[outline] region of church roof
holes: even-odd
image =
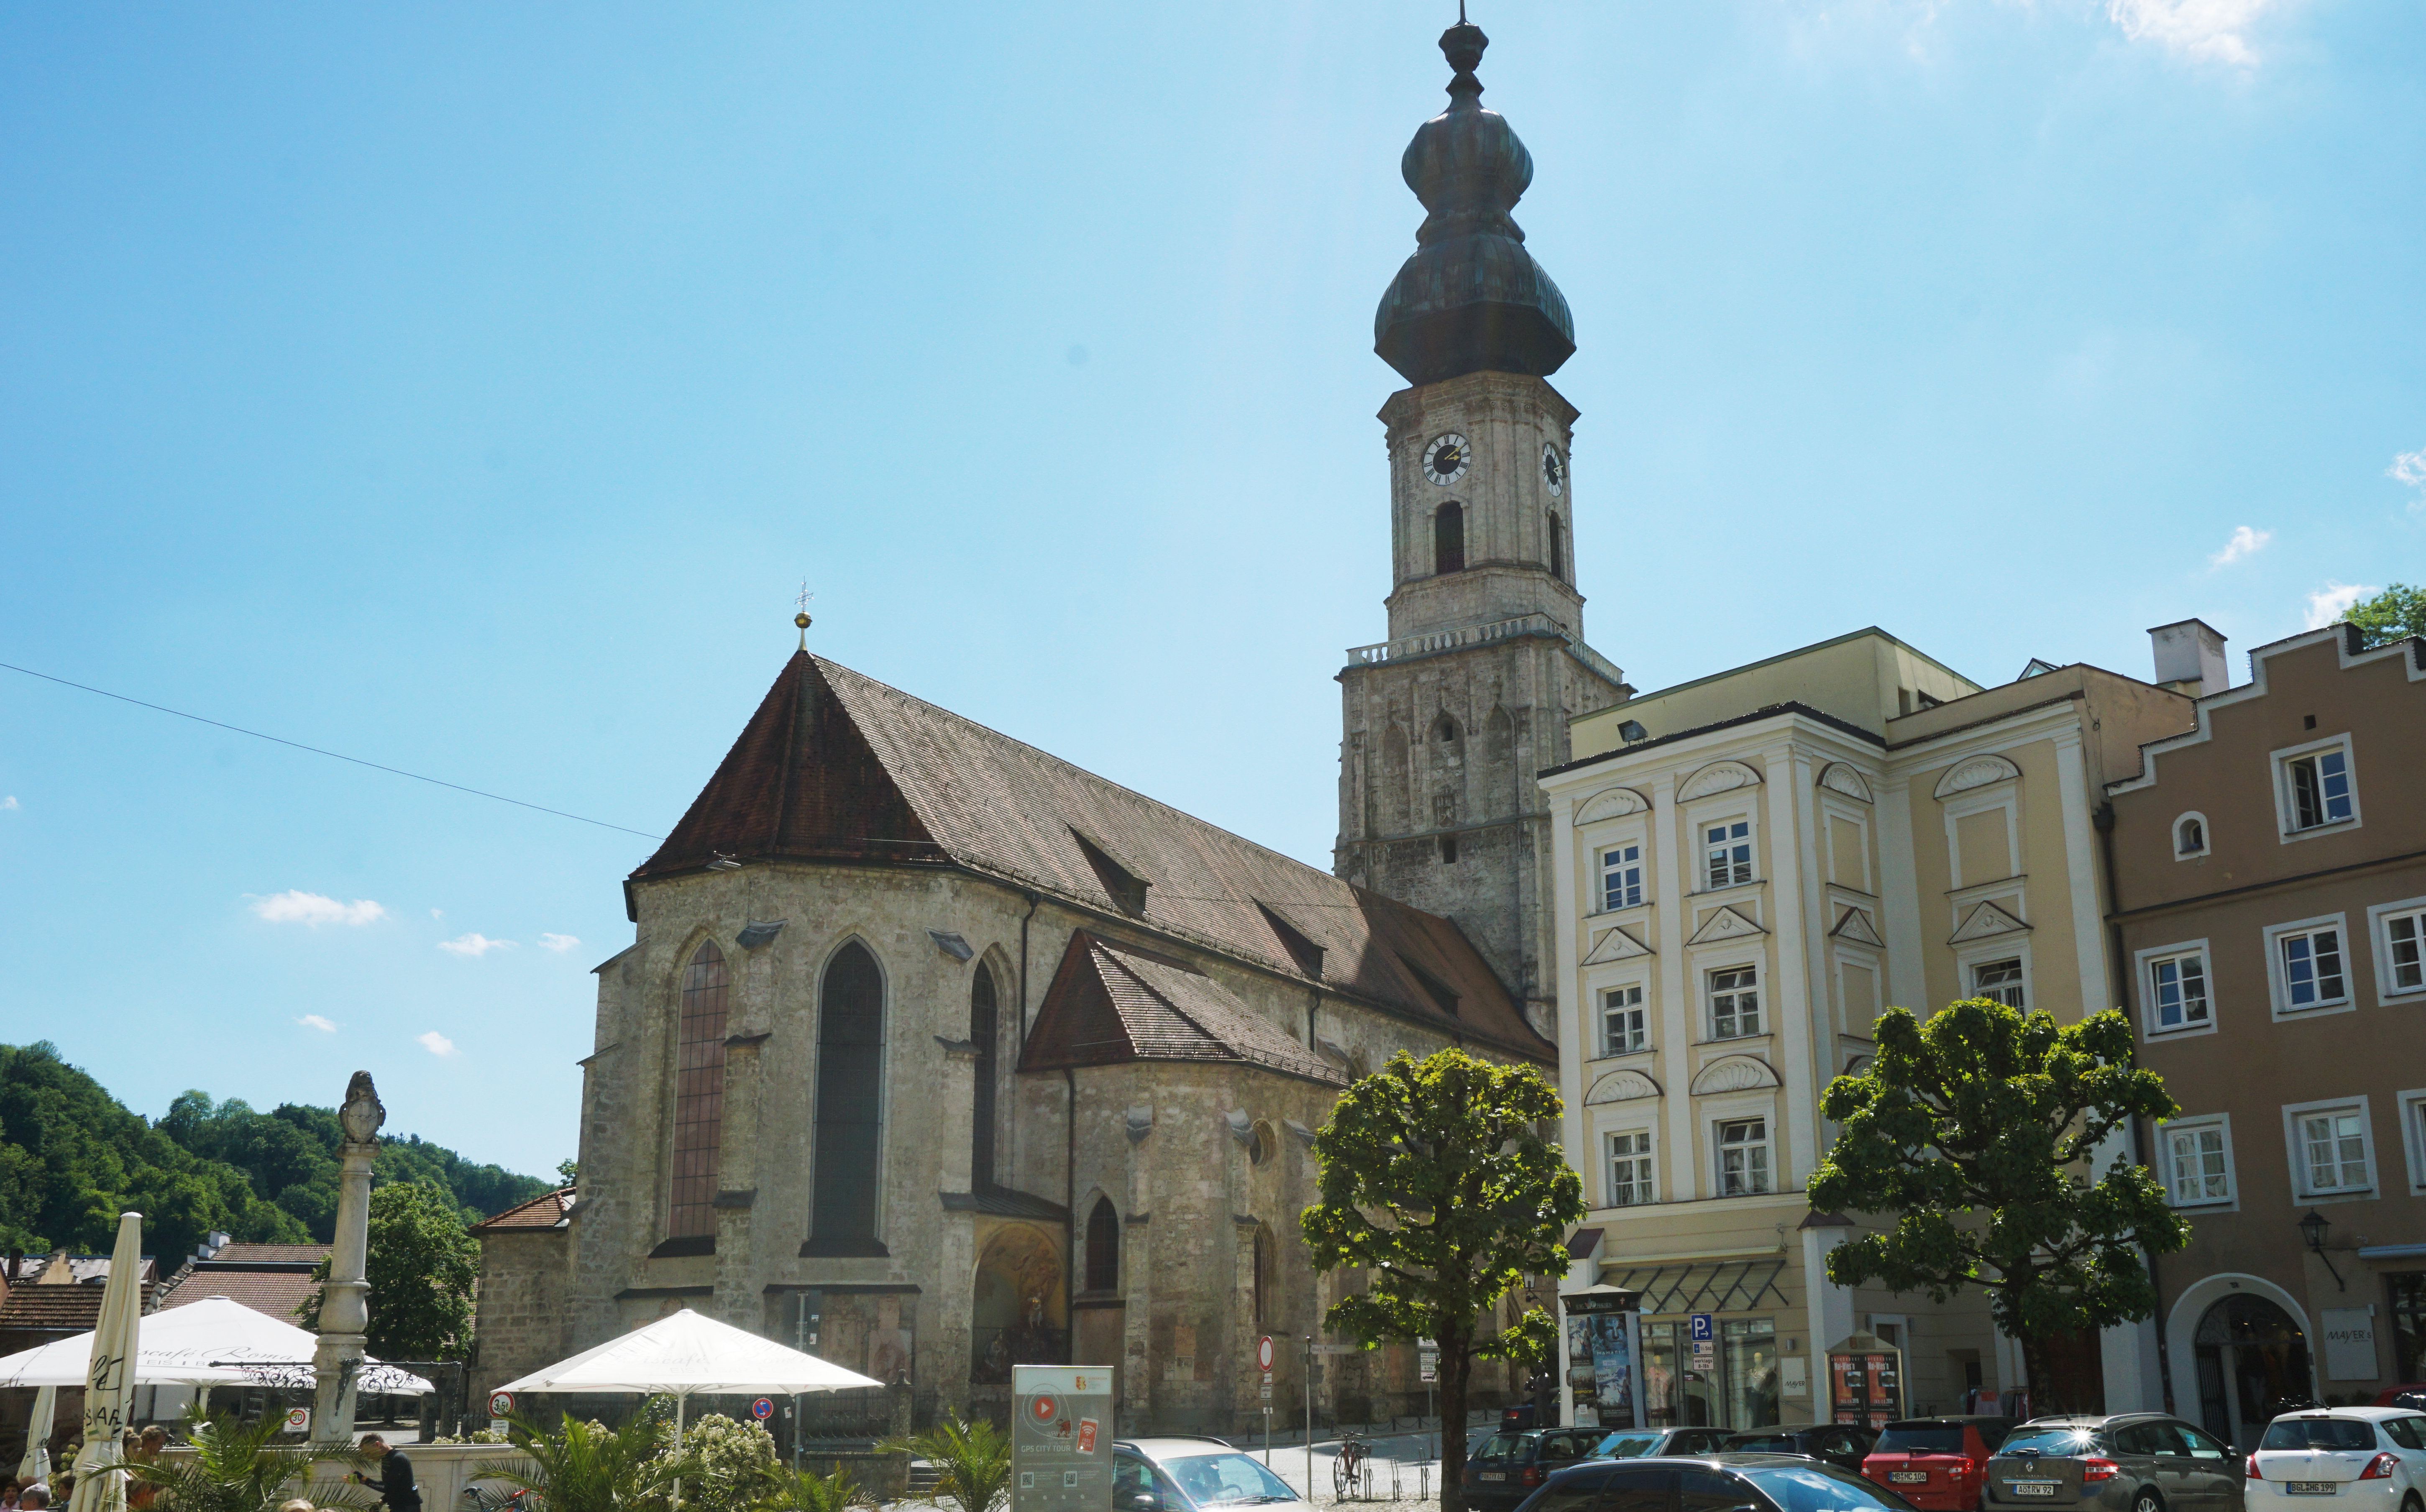
[[[1207,975],[1082,930],[1075,932],[1037,1016],[1022,1063],[1023,1070],[1142,1060],[1238,1061],[1335,1086],[1346,1084],[1336,1069],[1259,1016]]]
[[[658,851],[632,874],[633,881],[698,871],[721,855],[742,861],[773,859],[876,861],[962,867],[1042,892],[1432,1024],[1445,1036],[1477,1040],[1540,1061],[1552,1054],[1471,943],[1450,921],[1370,893],[805,651],[791,658],[712,778]]]
[[[575,1197],[575,1187],[566,1186],[546,1193],[501,1212],[471,1227],[470,1231],[476,1233],[520,1230],[555,1230],[563,1228]]]

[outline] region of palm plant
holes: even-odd
[[[1008,1497],[1011,1470],[1010,1439],[989,1422],[969,1423],[948,1416],[937,1425],[922,1433],[886,1441],[879,1447],[935,1464],[940,1473],[929,1504],[940,1506],[947,1501],[962,1512],[990,1512]]]
[[[526,1417],[509,1417],[511,1440],[522,1458],[482,1463],[472,1472],[473,1479],[498,1481],[543,1499],[549,1512],[629,1512],[670,1504],[673,1485],[689,1467],[686,1456],[670,1452],[671,1427],[658,1414],[643,1411],[615,1430],[563,1414],[559,1430],[551,1433]]]
[[[756,1503],[754,1512],[845,1512],[869,1504],[870,1499],[863,1492],[847,1471],[839,1470],[828,1476],[805,1471],[782,1472],[778,1485]]]
[[[102,1467],[103,1471],[122,1471],[136,1483],[156,1488],[164,1512],[273,1512],[288,1496],[292,1484],[307,1478],[315,1463],[351,1457],[346,1451],[279,1447],[271,1442],[283,1428],[283,1418],[269,1413],[249,1425],[232,1417],[202,1419],[189,1413],[186,1424],[194,1456],[185,1461],[121,1460]],[[309,1496],[319,1506],[366,1510],[373,1503],[340,1484],[332,1482],[307,1488]]]

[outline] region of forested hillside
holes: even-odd
[[[0,1046],[0,1248],[104,1250],[110,1243],[121,1210],[145,1214],[145,1249],[160,1258],[164,1275],[215,1228],[244,1241],[297,1243],[332,1238],[341,1135],[333,1108],[287,1104],[261,1114],[238,1099],[218,1103],[200,1090],[182,1094],[155,1124],[129,1111],[87,1073],[61,1061],[55,1046],[40,1042],[25,1047]],[[383,1136],[375,1170],[380,1182],[413,1181],[445,1193],[472,1222],[550,1189],[554,1182],[472,1162],[412,1135]]]

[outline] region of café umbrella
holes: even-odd
[[[141,1214],[129,1212],[121,1214],[99,1316],[89,1355],[81,1443],[74,1469],[75,1478],[69,1512],[125,1512],[125,1472],[99,1470],[120,1458],[121,1438],[131,1418],[135,1382],[133,1366],[137,1354],[141,1295]]]
[[[19,1483],[29,1485],[37,1481],[48,1482],[50,1474],[49,1441],[55,1426],[57,1389],[55,1384],[39,1387],[28,1424],[25,1450],[18,1470]]]

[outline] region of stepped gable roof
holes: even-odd
[[[497,1214],[470,1228],[474,1233],[534,1230],[552,1230],[563,1228],[568,1216],[568,1211],[574,1199],[575,1188],[566,1185]]]
[[[702,870],[720,853],[739,861],[795,859],[877,861],[956,866],[1030,888],[1431,1024],[1442,1034],[1545,1062],[1556,1052],[1534,1032],[1481,956],[1450,921],[1366,891],[834,663],[803,651],[794,654],[715,774],[658,851],[631,875],[634,881]]]
[[[1156,1060],[1246,1062],[1302,1078],[1342,1086],[1346,1080],[1334,1068],[1257,1015],[1211,978],[1176,963],[1081,930],[1075,932],[1040,1009],[1021,1067],[1022,1070]]]

